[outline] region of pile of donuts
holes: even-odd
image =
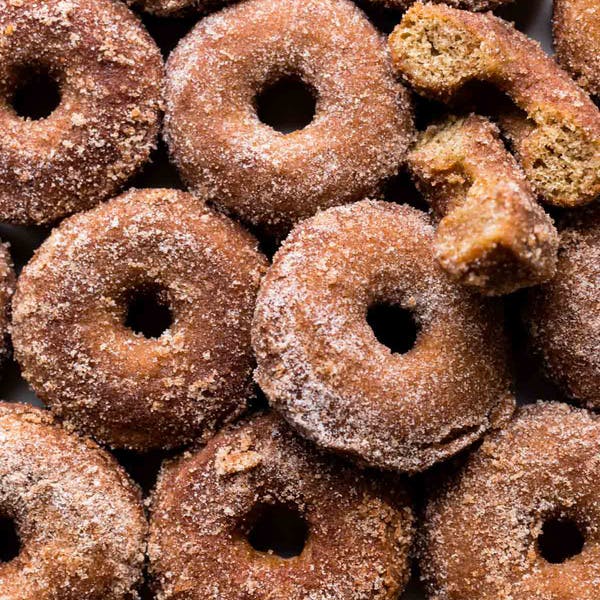
[[[0,596],[1,600],[397,600],[416,571],[430,600],[598,600],[600,596],[600,282],[600,5],[597,0],[555,0],[555,58],[501,17],[505,0],[454,0],[426,3],[399,0],[0,0],[0,219],[3,231],[29,225],[48,235],[16,277],[8,242],[0,247],[0,358],[13,362],[45,408],[0,401]],[[260,118],[258,96],[285,79],[302,84],[314,99],[314,114],[306,126],[282,132]],[[515,375],[524,356],[543,373],[555,395],[525,405],[516,399]],[[135,177],[152,171],[160,136],[183,188],[135,188]],[[165,60],[143,22],[159,30],[183,15],[194,23]],[[162,466],[147,495],[126,470],[126,455],[143,465],[157,455]],[[399,18],[390,36],[376,27],[373,15],[392,10]],[[506,319],[507,307],[522,334],[516,344]],[[50,86],[31,100],[26,93],[42,80]],[[139,313],[154,304],[150,325],[141,326]],[[15,549],[5,552],[10,529]],[[390,199],[391,182],[402,182]]]

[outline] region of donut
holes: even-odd
[[[412,114],[406,90],[394,80],[384,40],[359,9],[348,0],[248,0],[203,19],[172,53],[167,64],[165,138],[175,165],[191,190],[270,236],[283,237],[295,222],[321,209],[362,199],[399,170],[412,137]],[[311,90],[316,102],[315,117],[305,128],[285,134],[260,121],[257,112],[257,97],[276,83],[296,79]]]
[[[559,62],[578,82],[584,88],[591,94],[595,96],[600,96],[600,7],[596,0],[554,0],[554,42]]]
[[[9,336],[11,299],[14,292],[16,281],[12,260],[8,249],[8,245],[0,242],[0,364],[6,359],[9,353]]]
[[[388,40],[395,68],[419,93],[446,102],[451,100],[469,84],[476,82],[491,84],[511,99],[521,112],[511,111],[501,119],[501,126],[511,143],[528,179],[544,201],[553,205],[571,207],[591,203],[600,193],[600,112],[588,96],[541,48],[538,43],[528,38],[508,23],[490,13],[476,14],[442,5],[416,3],[407,12]]]
[[[409,551],[413,533],[413,515],[407,495],[401,485],[374,474],[366,476],[344,464],[324,457],[292,432],[282,419],[273,414],[264,415],[220,433],[201,450],[187,453],[162,468],[152,499],[149,544],[149,569],[160,600],[240,599],[333,600],[397,600],[410,575]],[[257,533],[279,514],[287,516],[296,529],[286,545],[276,539],[261,538]]]
[[[477,440],[487,429],[502,425],[513,411],[505,343],[495,304],[452,283],[434,260],[434,228],[425,214],[408,206],[374,201],[364,201],[322,212],[296,226],[277,254],[259,292],[251,335],[257,361],[255,378],[274,408],[281,412],[294,428],[321,447],[350,456],[361,463],[380,468],[410,472],[420,471],[450,456]],[[408,311],[418,330],[414,345],[406,352],[394,352],[378,339],[368,319],[371,310],[384,306]]]
[[[268,262],[258,251],[255,239],[236,224],[183,191],[157,190],[133,190],[86,213],[71,217],[54,230],[21,273],[13,303],[13,345],[25,379],[52,411],[69,425],[111,446],[143,450],[177,447],[198,438],[210,437],[215,430],[244,411],[252,382],[251,320],[259,282]],[[128,321],[131,305],[154,304],[168,313],[161,330],[145,334]]]
[[[148,158],[158,133],[163,77],[163,66],[160,51],[136,17],[122,3],[111,0],[0,0],[0,220],[20,224],[44,224],[53,222],[69,214],[87,209],[114,195]],[[28,113],[20,114],[16,105],[20,92],[42,80],[57,94],[57,106],[44,118],[28,118]],[[37,92],[39,103],[51,97],[52,91]]]
[[[532,345],[541,358],[546,374],[571,398],[590,408],[600,409],[600,208],[582,212],[561,230],[557,273],[554,279],[530,291],[526,297],[524,308],[524,318]]]
[[[497,127],[485,118],[472,114],[464,118],[452,117],[427,129],[409,155],[408,164],[416,183],[429,203],[438,222],[435,241],[435,253],[440,264],[453,279],[489,295],[509,294],[521,288],[538,284],[555,276],[558,236],[552,220],[537,203],[531,189],[514,157],[506,150]]]
[[[0,565],[0,584],[3,600],[119,600],[137,597],[135,591],[141,580],[147,529],[140,493],[113,457],[90,441],[68,433],[55,423],[50,413],[24,405],[14,405],[0,402],[0,509],[3,520],[10,523],[19,541],[12,557]]]
[[[431,600],[467,599],[472,600],[596,600],[600,595],[600,501],[597,483],[600,477],[598,450],[600,446],[600,420],[589,412],[558,403],[541,403],[524,407],[505,429],[488,437],[480,448],[469,457],[464,468],[441,484],[437,484],[425,511],[419,550],[421,572]],[[562,532],[559,549],[553,548],[552,537]]]
[[[432,0],[435,2],[443,2],[448,5],[475,12],[491,10],[510,3],[514,0]],[[389,9],[407,10],[417,0],[368,0],[369,3],[375,6],[380,6]]]

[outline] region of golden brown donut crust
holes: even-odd
[[[159,50],[139,21],[122,3],[111,0],[0,0],[0,220],[22,224],[50,223],[71,213],[87,209],[115,194],[148,158],[158,133],[163,75],[163,65]],[[60,86],[61,103],[49,117],[39,120],[27,120],[19,116],[10,103],[22,77],[22,69],[28,67],[46,68]]]
[[[25,378],[55,413],[80,430],[112,446],[142,449],[175,447],[198,437],[206,437],[245,409],[253,363],[250,341],[250,325],[259,283],[268,261],[258,252],[256,240],[241,227],[186,193],[173,190],[133,190],[86,213],[72,217],[55,229],[20,275],[13,305],[13,344]],[[147,338],[124,325],[130,293],[148,286],[158,287],[160,298],[170,307],[174,321],[159,338]]]
[[[396,600],[407,582],[410,567],[408,556],[412,538],[413,520],[411,508],[400,486],[373,474],[366,476],[335,460],[326,459],[292,432],[281,418],[272,413],[218,434],[202,450],[186,454],[163,468],[153,496],[149,545],[150,568],[160,600],[250,599],[327,600]],[[246,539],[245,531],[252,526],[252,513],[266,505],[285,505],[298,511],[309,525],[308,537],[301,555],[288,559],[255,550]]]
[[[544,201],[559,206],[577,206],[594,201],[600,193],[600,112],[588,96],[541,48],[538,43],[528,38],[508,23],[490,13],[476,14],[442,5],[416,3],[407,12],[388,40],[396,69],[419,93],[449,102],[466,84],[476,81],[492,84],[509,97],[526,116],[512,116],[501,121],[501,125],[511,140],[516,153],[531,184]]]
[[[21,543],[20,553],[12,561],[0,563],[0,587],[3,600],[130,600],[138,597],[135,590],[141,580],[147,529],[140,493],[112,456],[90,441],[68,433],[56,424],[48,412],[23,405],[13,405],[0,402],[0,511],[3,516],[14,520]]]
[[[597,0],[554,0],[554,40],[558,59],[563,67],[573,75],[581,86],[594,96],[600,96],[600,5]]]
[[[11,301],[15,290],[16,280],[13,264],[8,245],[0,242],[0,365],[7,356],[9,352],[9,331],[11,311]]]
[[[560,233],[560,246],[556,277],[549,282],[529,292],[525,308],[525,317],[532,343],[542,359],[547,375],[569,396],[590,408],[600,409],[600,209],[596,208],[577,215]]]
[[[420,566],[431,600],[595,600],[600,596],[600,502],[598,488],[600,473],[598,450],[600,446],[600,420],[584,410],[557,403],[541,403],[523,408],[507,428],[488,437],[459,473],[434,492],[425,513],[420,552]],[[560,564],[548,563],[540,553],[537,540],[545,521],[552,518],[573,520],[584,533],[585,545],[581,553]]]
[[[440,124],[430,126],[422,135],[408,157],[408,165],[419,187],[439,220],[436,232],[435,247],[436,256],[441,265],[455,280],[475,288],[488,295],[508,294],[521,288],[538,284],[551,278],[555,274],[558,236],[551,219],[537,203],[531,189],[513,156],[505,149],[497,127],[483,117],[471,115],[464,118],[452,117]]]
[[[363,199],[399,168],[412,137],[412,115],[407,92],[393,77],[384,40],[362,12],[348,0],[248,0],[203,19],[172,53],[167,65],[167,76],[165,136],[175,163],[189,188],[272,235],[283,236],[297,220],[313,215],[319,209]],[[297,75],[314,88],[317,98],[315,119],[303,129],[285,135],[259,121],[253,98],[269,84],[286,75]]]
[[[257,363],[255,378],[270,401],[298,431],[324,448],[340,452],[373,466],[402,471],[420,471],[468,446],[489,428],[500,425],[510,416],[513,407],[502,329],[494,303],[453,284],[438,265],[433,252],[434,228],[425,214],[410,207],[381,202],[365,201],[325,211],[297,225],[278,252],[261,288],[254,317],[252,337]],[[366,319],[369,306],[380,303],[396,305],[410,311],[420,329],[415,345],[408,353],[394,354],[377,340]]]

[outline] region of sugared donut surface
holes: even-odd
[[[411,509],[401,485],[372,474],[366,476],[334,459],[327,459],[294,434],[280,417],[272,415],[260,416],[217,435],[200,451],[187,453],[163,467],[153,498],[149,544],[150,571],[154,578],[158,597],[162,600],[237,600],[242,598],[302,600],[396,600],[403,589],[409,574],[408,552],[411,544],[413,521]],[[268,515],[279,511],[294,514],[306,530],[293,556],[284,557],[269,551],[267,545],[256,548],[256,528],[263,526]]]
[[[560,233],[560,243],[556,276],[550,281],[529,291],[525,307],[525,319],[533,345],[541,357],[548,377],[558,384],[567,395],[590,408],[600,408],[600,209],[596,208],[576,214]]]
[[[490,435],[479,449],[470,456],[464,468],[435,491],[426,510],[420,550],[420,566],[432,600],[597,600],[600,596],[600,462],[597,457],[600,446],[600,420],[589,412],[558,403],[541,403],[523,408],[505,430]]]
[[[435,261],[433,246],[434,228],[425,214],[410,207],[381,202],[365,201],[324,211],[296,226],[279,251],[261,287],[253,324],[253,343],[258,365],[255,378],[271,402],[297,430],[322,447],[346,454],[369,465],[403,471],[420,471],[462,449],[480,437],[488,428],[503,425],[513,408],[502,328],[496,305],[452,283]],[[370,309],[384,305],[408,310],[419,330],[414,347],[405,353],[394,353],[377,339],[367,320]]]
[[[135,590],[142,577],[147,526],[139,492],[113,458],[90,441],[69,433],[54,423],[48,412],[22,405],[12,405],[0,402],[0,512],[3,518],[13,522],[20,542],[20,549],[16,557],[0,564],[0,594],[3,600],[125,600],[137,597]]]
[[[11,311],[10,309],[12,296],[14,292],[16,280],[11,257],[7,245],[0,242],[0,364],[6,358],[8,351],[8,344],[10,317]]]
[[[268,261],[258,252],[256,240],[238,225],[185,192],[158,190],[133,190],[86,213],[73,216],[55,229],[21,274],[13,305],[13,344],[25,378],[51,410],[77,428],[112,446],[142,449],[179,446],[197,437],[209,437],[218,427],[244,410],[251,383],[252,359],[250,328],[257,290]],[[126,325],[131,302],[151,307],[153,302],[169,310],[171,323],[165,322],[166,329],[146,336]]]
[[[189,188],[272,235],[284,235],[297,220],[313,215],[319,209],[362,199],[398,170],[412,136],[411,110],[406,90],[394,80],[384,40],[358,7],[348,0],[248,0],[203,19],[172,53],[167,66],[165,134],[173,159]],[[264,90],[283,79],[297,77],[315,92],[316,110],[313,120],[305,127],[285,135],[261,121],[257,115],[256,98]]]
[[[113,195],[148,158],[158,132],[163,76],[163,66],[159,50],[138,20],[123,3],[112,0],[0,0],[0,219],[20,224],[49,223],[71,213],[87,209]],[[32,119],[18,113],[14,105],[20,90],[39,77],[54,82],[60,97],[59,105],[46,118]],[[52,92],[45,90],[37,93],[49,97]],[[49,99],[39,96],[38,103]]]

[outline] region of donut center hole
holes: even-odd
[[[297,508],[282,504],[266,504],[259,507],[254,511],[249,520],[245,535],[248,542],[254,549],[260,552],[277,555],[281,558],[288,559],[301,554],[307,542],[309,531],[308,524]]]
[[[164,298],[165,294],[159,287],[147,287],[136,290],[130,295],[127,306],[127,311],[125,321],[125,325],[135,333],[151,339],[158,338],[172,325],[173,319],[171,310]]]
[[[257,115],[261,122],[282,133],[287,134],[304,128],[311,123],[314,118],[316,110],[316,94],[313,88],[298,77],[290,76],[285,76],[266,86],[255,98],[255,103]]]
[[[21,545],[15,521],[11,518],[3,516],[0,516],[0,562],[5,563],[9,562],[18,556],[21,549]]]
[[[416,342],[419,330],[418,326],[411,312],[397,305],[385,304],[379,303],[370,306],[367,312],[367,321],[378,341],[389,349],[394,353],[402,354],[411,350],[414,346]]]
[[[49,117],[61,103],[61,96],[59,84],[55,77],[46,69],[38,67],[30,67],[21,70],[19,74],[19,84],[14,92],[11,103],[16,113],[23,119],[40,120]]]
[[[541,556],[548,562],[554,564],[560,564],[581,553],[586,540],[581,530],[573,520],[561,518],[559,519],[552,519],[545,522],[538,540],[538,545]]]

